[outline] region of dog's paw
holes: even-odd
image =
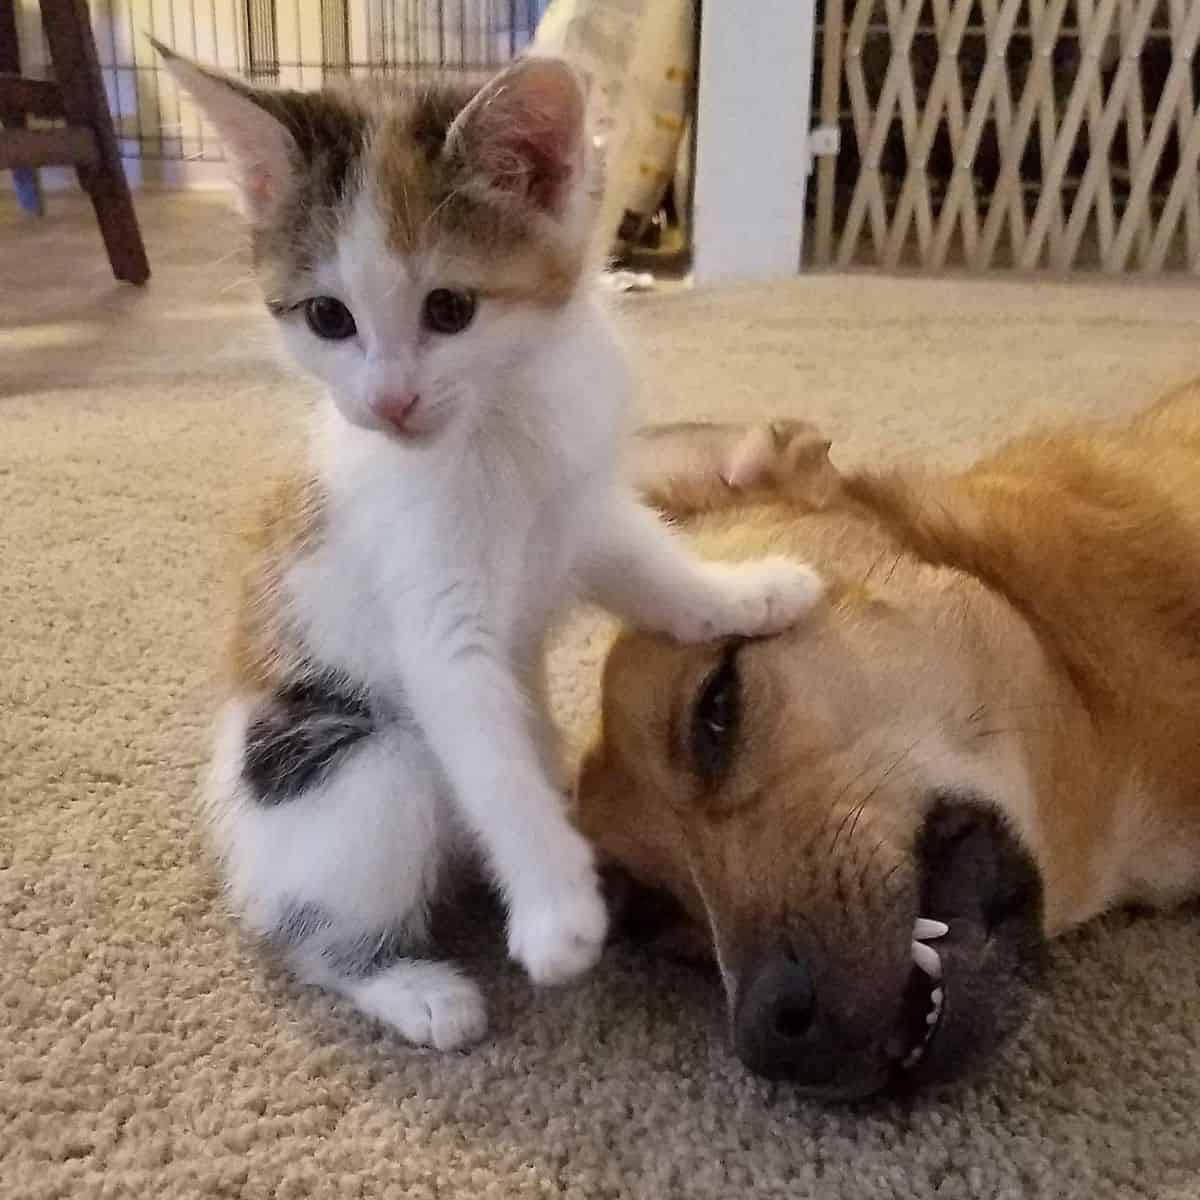
[[[430,1046],[443,1051],[458,1049],[477,1041],[485,1034],[488,1023],[484,999],[478,985],[448,964],[429,962],[414,962],[398,966],[361,985],[352,997],[363,1011],[393,1028],[414,1045]]]
[[[523,966],[536,985],[551,986],[568,982],[594,966],[602,952],[608,928],[608,915],[589,856],[586,868],[512,904],[509,918],[508,943],[510,955]]]
[[[762,636],[777,633],[793,625],[811,610],[823,593],[823,582],[811,568],[784,557],[770,557],[737,564],[708,563],[703,567],[708,587],[706,603],[694,611],[679,614],[670,631],[680,642],[698,642],[726,636]]]

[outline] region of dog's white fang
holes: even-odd
[[[936,950],[921,941],[912,941],[912,954],[915,965],[933,979],[940,979],[942,974],[941,962]]]
[[[936,939],[946,935],[949,931],[949,927],[946,923],[933,919],[918,917],[915,921],[912,937],[916,941],[927,941]]]

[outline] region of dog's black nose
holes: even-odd
[[[741,980],[734,1021],[734,1035],[738,1054],[752,1070],[772,1078],[794,1075],[809,1051],[817,1007],[817,999],[811,973],[795,956],[785,952],[776,954],[761,961]]]

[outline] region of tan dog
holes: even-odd
[[[684,647],[658,637],[623,633],[604,669],[602,727],[580,773],[580,819],[586,831],[647,897],[669,897],[676,945],[700,935],[716,956],[726,988],[736,1050],[749,1067],[832,1099],[954,1077],[1018,1027],[1039,977],[1043,941],[1117,904],[1170,905],[1200,890],[1200,385],[1180,391],[1132,422],[1023,438],[961,474],[838,474],[811,428],[676,427],[643,439],[634,470],[649,498],[678,515],[702,552],[729,560],[785,551],[815,564],[828,579],[828,602],[794,631],[769,639]],[[757,463],[730,484],[730,464]]]

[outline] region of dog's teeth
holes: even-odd
[[[902,1061],[902,1067],[905,1069],[910,1069],[918,1063],[923,1055],[925,1048],[923,1044],[917,1044]]]
[[[919,941],[929,941],[945,936],[949,931],[949,926],[945,923],[934,919],[924,918],[917,918],[914,924],[913,939]]]
[[[942,974],[941,962],[937,952],[931,947],[921,941],[912,941],[912,955],[915,965],[933,979],[940,979]]]
[[[926,1035],[926,1041],[932,1034],[934,1028],[940,1020],[944,996],[944,990],[940,987],[935,987],[931,993],[931,1007],[925,1018],[925,1022],[928,1028]]]

